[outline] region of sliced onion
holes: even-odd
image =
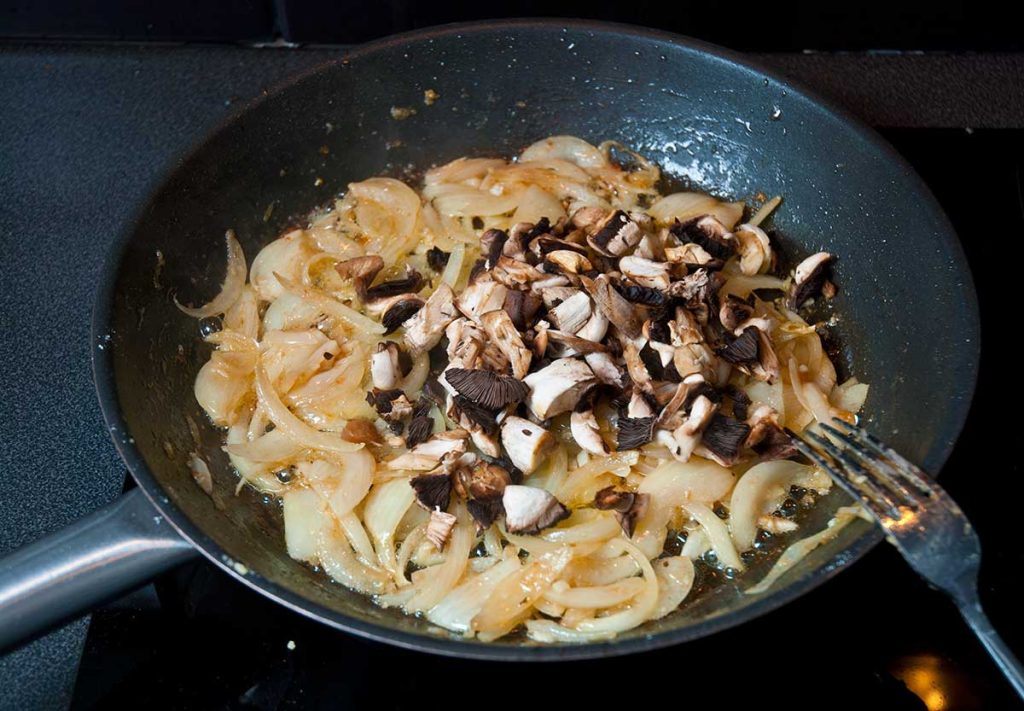
[[[386,573],[370,569],[356,560],[348,541],[337,529],[331,516],[323,516],[324,524],[321,529],[318,541],[317,556],[325,572],[336,581],[351,589],[364,594],[378,595],[384,593],[394,586]]]
[[[765,202],[750,219],[747,223],[757,227],[781,204],[782,200],[781,196],[776,196]]]
[[[252,263],[249,276],[250,283],[262,300],[272,302],[283,294],[285,290],[275,275],[280,274],[300,284],[306,262],[315,253],[304,230],[294,230],[263,247]]]
[[[566,578],[574,585],[587,586],[607,585],[637,574],[639,569],[633,559],[628,556],[620,555],[612,558],[600,558],[593,556],[575,558],[566,574]]]
[[[513,225],[522,222],[536,223],[543,217],[547,217],[553,225],[560,219],[565,216],[565,211],[560,200],[550,193],[535,185],[531,185],[521,193],[520,200],[510,221]]]
[[[561,583],[552,586],[544,595],[544,599],[565,607],[592,609],[601,609],[626,604],[645,589],[644,579],[637,577],[631,577],[607,585],[587,587],[561,587]]]
[[[746,567],[742,561],[734,545],[725,522],[716,515],[711,508],[703,504],[695,503],[685,503],[681,506],[688,514],[700,524],[705,532],[718,559],[724,567],[731,568],[742,572]]]
[[[609,545],[613,551],[628,554],[640,568],[644,583],[643,589],[626,608],[603,617],[599,617],[582,621],[576,625],[576,629],[585,632],[621,632],[637,626],[649,618],[658,600],[658,582],[650,562],[641,550],[624,538],[612,539]]]
[[[653,567],[659,583],[659,592],[657,602],[651,615],[651,619],[659,619],[675,611],[688,595],[693,586],[695,575],[694,565],[690,558],[683,556],[676,556],[659,559],[653,562]]]
[[[363,512],[363,518],[366,528],[373,540],[380,564],[394,576],[395,580],[403,579],[404,575],[397,569],[397,559],[395,549],[395,532],[404,515],[413,502],[414,493],[407,478],[397,478],[374,486],[366,500]]]
[[[466,244],[460,243],[454,247],[449,256],[449,258],[440,280],[454,289],[459,281],[464,261],[466,250]]]
[[[203,365],[196,377],[194,385],[194,394],[199,404],[214,423],[219,426],[230,426],[237,420],[241,409],[250,396],[253,370],[257,360],[256,353],[251,351],[218,351],[213,352],[209,361]]]
[[[353,510],[363,499],[370,489],[376,467],[374,457],[364,449],[352,453],[336,455],[338,463],[321,459],[301,462],[296,465],[297,470],[311,486],[327,500],[334,515],[340,519]]]
[[[325,314],[343,321],[354,329],[353,336],[365,338],[383,334],[386,329],[381,323],[375,321],[355,310],[330,297],[278,273],[273,274],[285,289],[318,309]]]
[[[729,529],[738,550],[742,552],[752,549],[757,532],[757,519],[774,507],[765,505],[769,501],[775,502],[784,497],[799,475],[814,468],[792,461],[784,460],[760,462],[742,475],[736,485],[729,502]]]
[[[257,395],[272,422],[295,442],[308,448],[343,454],[360,450],[365,445],[348,442],[337,436],[325,433],[315,429],[298,418],[286,407],[273,387],[262,364],[257,364],[255,382]]]
[[[559,544],[575,544],[604,541],[621,533],[621,528],[610,512],[587,510],[577,510],[572,516],[557,527],[545,530],[540,535],[546,541]]]
[[[858,506],[840,508],[824,530],[790,545],[782,554],[770,571],[760,582],[746,590],[746,594],[759,594],[766,591],[783,575],[816,548],[836,538],[844,527],[860,516],[860,510]]]
[[[500,159],[474,158],[461,157],[444,165],[434,168],[427,172],[425,179],[425,185],[435,185],[441,183],[458,183],[474,181],[480,181],[491,169],[500,168],[506,165],[505,161]]]
[[[362,564],[368,568],[375,570],[382,570],[379,566],[374,548],[358,516],[351,512],[338,519],[338,524]]]
[[[467,567],[470,553],[475,542],[474,523],[461,503],[455,512],[458,521],[449,538],[444,551],[444,562],[426,570],[429,576],[405,606],[407,612],[424,612],[434,607],[454,588],[461,578]]]
[[[585,632],[564,626],[552,620],[542,619],[526,620],[527,635],[530,639],[543,643],[591,643],[615,638],[615,632]]]
[[[196,308],[184,306],[174,298],[175,304],[184,313],[195,318],[202,318],[225,313],[237,301],[245,285],[247,268],[243,251],[232,230],[228,230],[225,235],[227,246],[227,259],[226,274],[219,293],[211,301],[204,305]]]
[[[503,579],[484,603],[477,615],[472,618],[471,628],[483,642],[491,641],[505,635],[525,619],[534,603],[562,573],[572,558],[573,552],[569,546],[560,546],[555,550],[539,555],[519,571]]]
[[[225,450],[231,454],[255,462],[283,462],[295,456],[301,452],[303,447],[285,434],[282,430],[275,429],[251,441],[226,445]]]
[[[470,577],[464,582],[452,590],[436,605],[426,613],[426,618],[432,623],[449,630],[465,634],[469,632],[472,619],[477,615],[484,604],[492,595],[501,582],[522,569],[518,556],[510,555],[481,573]]]
[[[313,563],[317,562],[317,553],[319,533],[322,524],[321,519],[325,513],[322,499],[312,490],[295,488],[286,490],[282,495],[283,515],[285,530],[285,539],[288,555],[294,559]]]
[[[260,322],[258,298],[254,289],[250,286],[244,286],[238,298],[224,314],[224,330],[220,333],[233,332],[252,340],[258,339]]]
[[[677,220],[684,222],[689,219],[706,215],[714,216],[730,231],[741,218],[745,206],[743,202],[721,202],[703,193],[681,192],[665,196],[653,203],[647,211],[659,224],[670,225]]]
[[[573,136],[562,135],[549,137],[536,142],[528,147],[521,153],[519,158],[520,162],[526,162],[557,159],[566,160],[582,168],[590,170],[608,167],[608,162],[604,154],[598,148],[583,140]]]

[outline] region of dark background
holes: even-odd
[[[1019,2],[930,2],[801,0],[797,2],[686,0],[589,0],[473,0],[343,0],[338,2],[306,0],[176,0],[172,2],[143,2],[139,0],[0,0],[0,37],[39,37],[160,41],[247,42],[355,43],[397,32],[448,22],[509,17],[581,17],[643,25],[677,32],[745,51],[795,51],[934,50],[1009,51],[1024,48],[1024,37],[1019,20]]]
[[[1015,332],[1020,297],[1013,258],[1024,232],[1024,31],[1009,2],[837,2],[540,2],[181,0],[160,3],[125,0],[0,0],[0,275],[0,456],[0,555],[116,497],[125,479],[99,417],[88,370],[87,322],[96,277],[108,246],[166,166],[235,106],[287,76],[337,55],[335,46],[450,21],[519,16],[588,17],[657,27],[753,53],[758,61],[835,99],[878,129],[918,170],[947,211],[965,247],[979,292],[984,343],[981,374],[972,414],[941,479],[975,523],[984,541],[982,600],[1013,649],[1024,651],[1018,575],[1024,561],[1018,523],[1024,486],[1016,442],[1020,358],[1002,335]],[[204,563],[190,564],[91,616],[53,635],[0,662],[0,708],[293,709],[301,708],[626,707],[655,703],[718,708],[1000,710],[1021,707],[949,604],[909,572],[890,546],[881,546],[847,572],[792,605],[738,628],[677,648],[614,661],[522,667],[426,657],[337,634],[274,605]]]

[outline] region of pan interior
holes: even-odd
[[[462,155],[513,155],[538,137],[570,133],[595,142],[614,138],[657,161],[675,181],[722,196],[750,200],[756,193],[785,196],[773,225],[792,254],[825,249],[836,254],[843,367],[871,385],[867,424],[908,456],[935,471],[942,464],[960,430],[973,389],[977,343],[974,291],[954,234],[923,184],[878,139],[783,83],[698,46],[616,27],[519,24],[443,30],[379,42],[276,91],[233,119],[179,166],[148,203],[122,254],[108,323],[116,399],[132,445],[124,445],[135,476],[186,534],[224,565],[243,560],[250,582],[337,625],[393,639],[408,633],[438,639],[425,621],[380,608],[286,557],[278,505],[247,489],[236,495],[234,476],[220,447],[222,434],[210,425],[193,397],[192,382],[210,350],[198,340],[197,323],[174,308],[172,294],[187,303],[201,303],[214,294],[224,274],[224,230],[234,229],[250,261],[264,245],[351,181],[382,174],[404,177]],[[716,588],[676,614],[623,635],[601,653],[687,638],[744,619],[814,585],[867,547],[874,537],[860,521],[830,544],[814,552],[769,596],[745,596],[729,585]],[[197,451],[214,471],[215,491],[209,498],[191,480],[186,462]],[[822,506],[805,530],[821,528],[833,506]],[[456,644],[423,642],[423,646],[459,654]],[[416,109],[405,119],[392,118],[392,107]],[[440,95],[430,107],[423,102],[427,89]]]

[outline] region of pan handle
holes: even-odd
[[[152,506],[139,489],[134,489],[106,507],[53,534],[0,558],[0,652],[5,652],[147,581],[156,575],[198,554]]]

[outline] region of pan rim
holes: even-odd
[[[118,273],[125,253],[151,203],[147,197],[112,246],[103,267],[93,309],[90,347],[94,384],[103,416],[116,449],[145,495],[176,532],[221,569],[258,592],[296,612],[344,632],[407,649],[460,658],[501,661],[542,661],[595,659],[647,651],[691,641],[749,621],[785,605],[821,585],[859,559],[882,540],[882,533],[872,527],[821,569],[730,614],[709,618],[690,626],[617,641],[579,645],[544,646],[488,644],[413,633],[353,618],[314,602],[254,572],[240,573],[218,544],[168,498],[130,437],[119,404],[110,349],[97,347],[109,333]],[[962,271],[957,275],[962,281],[972,349],[963,351],[962,370],[967,371],[959,400],[947,416],[936,456],[926,466],[937,471],[945,464],[965,424],[977,382],[980,352],[980,327],[978,303],[973,277],[956,233],[940,204],[914,169],[884,138],[848,111],[793,80],[786,78],[738,53],[710,43],[664,31],[624,24],[585,20],[525,18],[449,24],[388,36],[345,51],[340,57],[299,72],[238,107],[199,138],[192,147],[155,175],[149,197],[157,193],[167,181],[217,134],[269,98],[319,72],[395,46],[445,37],[506,31],[566,29],[604,35],[656,40],[740,69],[749,74],[766,79],[836,119],[900,170],[941,226],[936,235]]]

